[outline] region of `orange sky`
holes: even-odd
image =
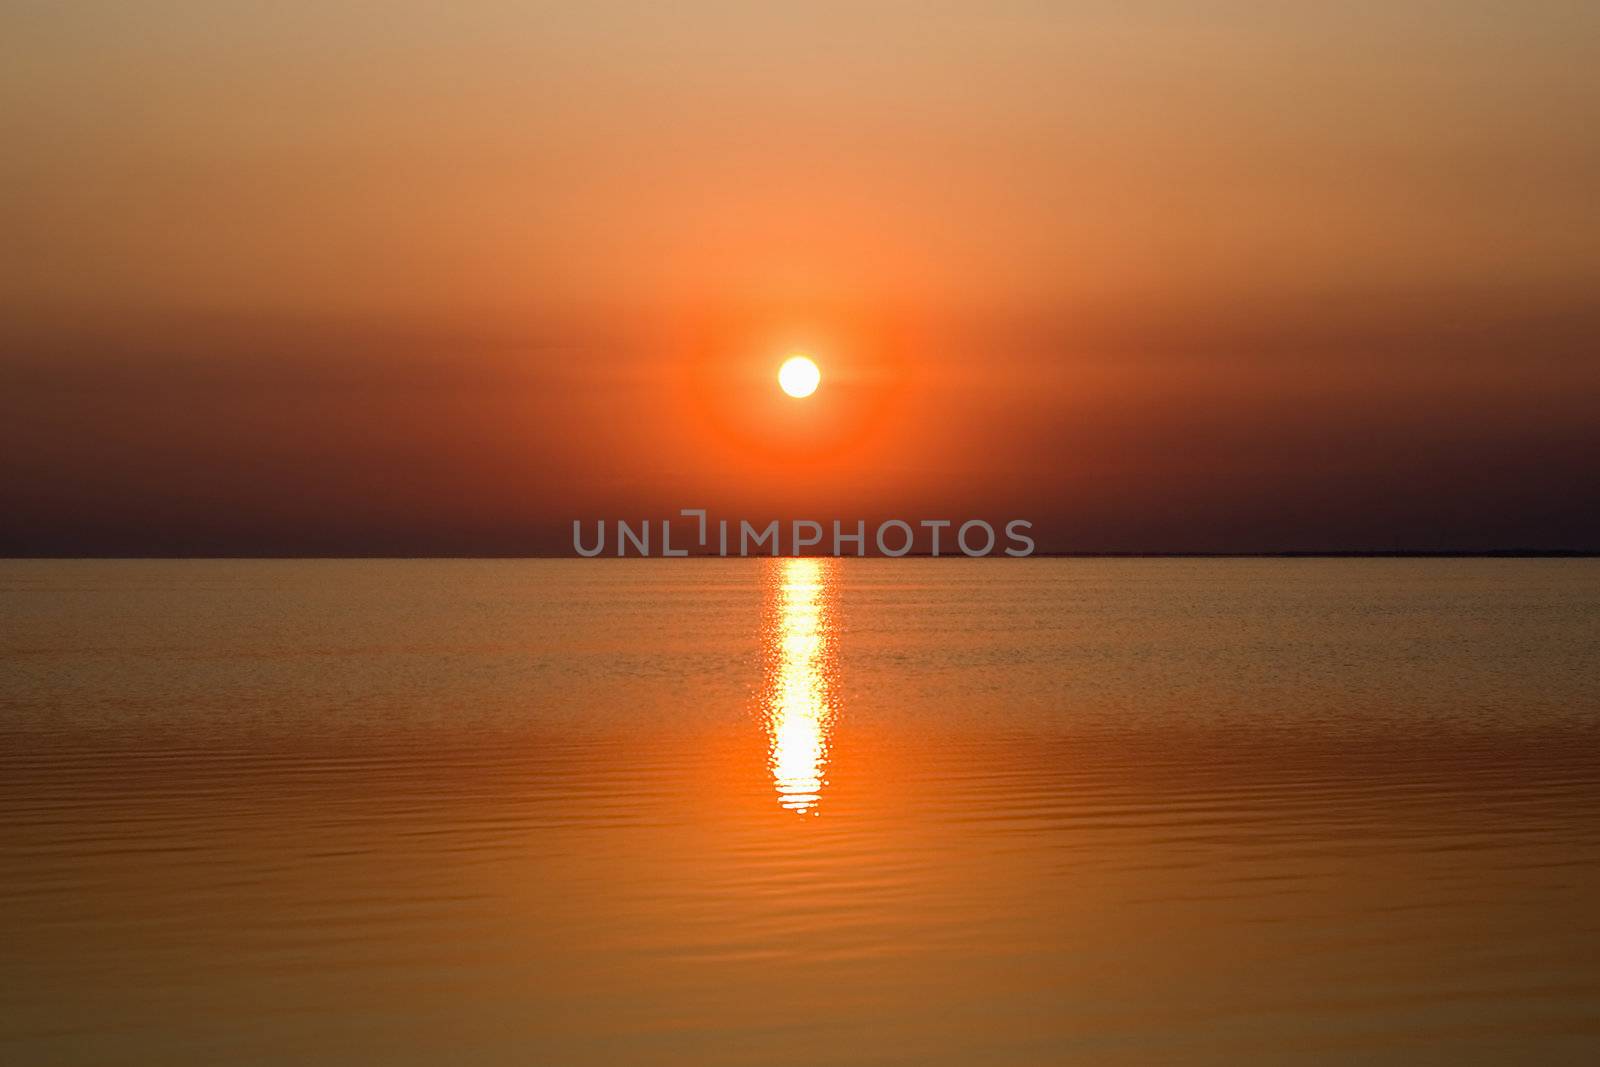
[[[1033,518],[1045,551],[1600,547],[1600,508],[1589,489],[1600,386],[1600,237],[1591,202],[1600,183],[1598,14],[1591,4],[1457,2],[1285,7],[1274,3],[470,5],[21,4],[0,13],[5,249],[0,252],[0,553],[526,553],[564,550],[572,518],[642,518],[700,505],[733,516]],[[824,388],[801,404],[776,393],[776,364],[798,348],[823,364]]]

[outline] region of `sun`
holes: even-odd
[[[820,372],[816,364],[809,358],[803,355],[794,355],[787,359],[779,369],[778,378],[780,386],[788,396],[799,399],[810,396],[816,389],[820,381]]]

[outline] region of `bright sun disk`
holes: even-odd
[[[820,381],[820,371],[811,359],[802,355],[796,355],[787,359],[779,369],[778,378],[781,389],[792,398],[803,398],[812,394],[816,389]]]

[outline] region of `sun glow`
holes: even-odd
[[[787,359],[780,368],[778,374],[779,383],[784,392],[791,397],[799,399],[810,396],[816,389],[820,381],[820,372],[816,364],[809,358],[803,355],[795,355]]]

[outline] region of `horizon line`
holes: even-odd
[[[42,553],[0,556],[0,561],[177,561],[194,560],[239,561],[262,560],[580,560],[588,563],[603,560],[641,560],[842,559],[993,559],[1020,560],[1045,558],[1062,559],[1283,559],[1350,558],[1465,558],[1494,559],[1517,558],[1600,558],[1600,548],[1568,549],[1509,548],[1468,550],[1339,550],[1229,551],[1089,551],[1035,552],[1025,556],[968,556],[960,552],[934,554],[925,552],[892,556],[880,554],[854,555],[753,554],[748,556],[693,553],[683,556],[637,555],[584,557],[575,554],[443,553],[400,555],[384,553],[327,555],[314,553],[234,554],[130,554],[62,555]]]

